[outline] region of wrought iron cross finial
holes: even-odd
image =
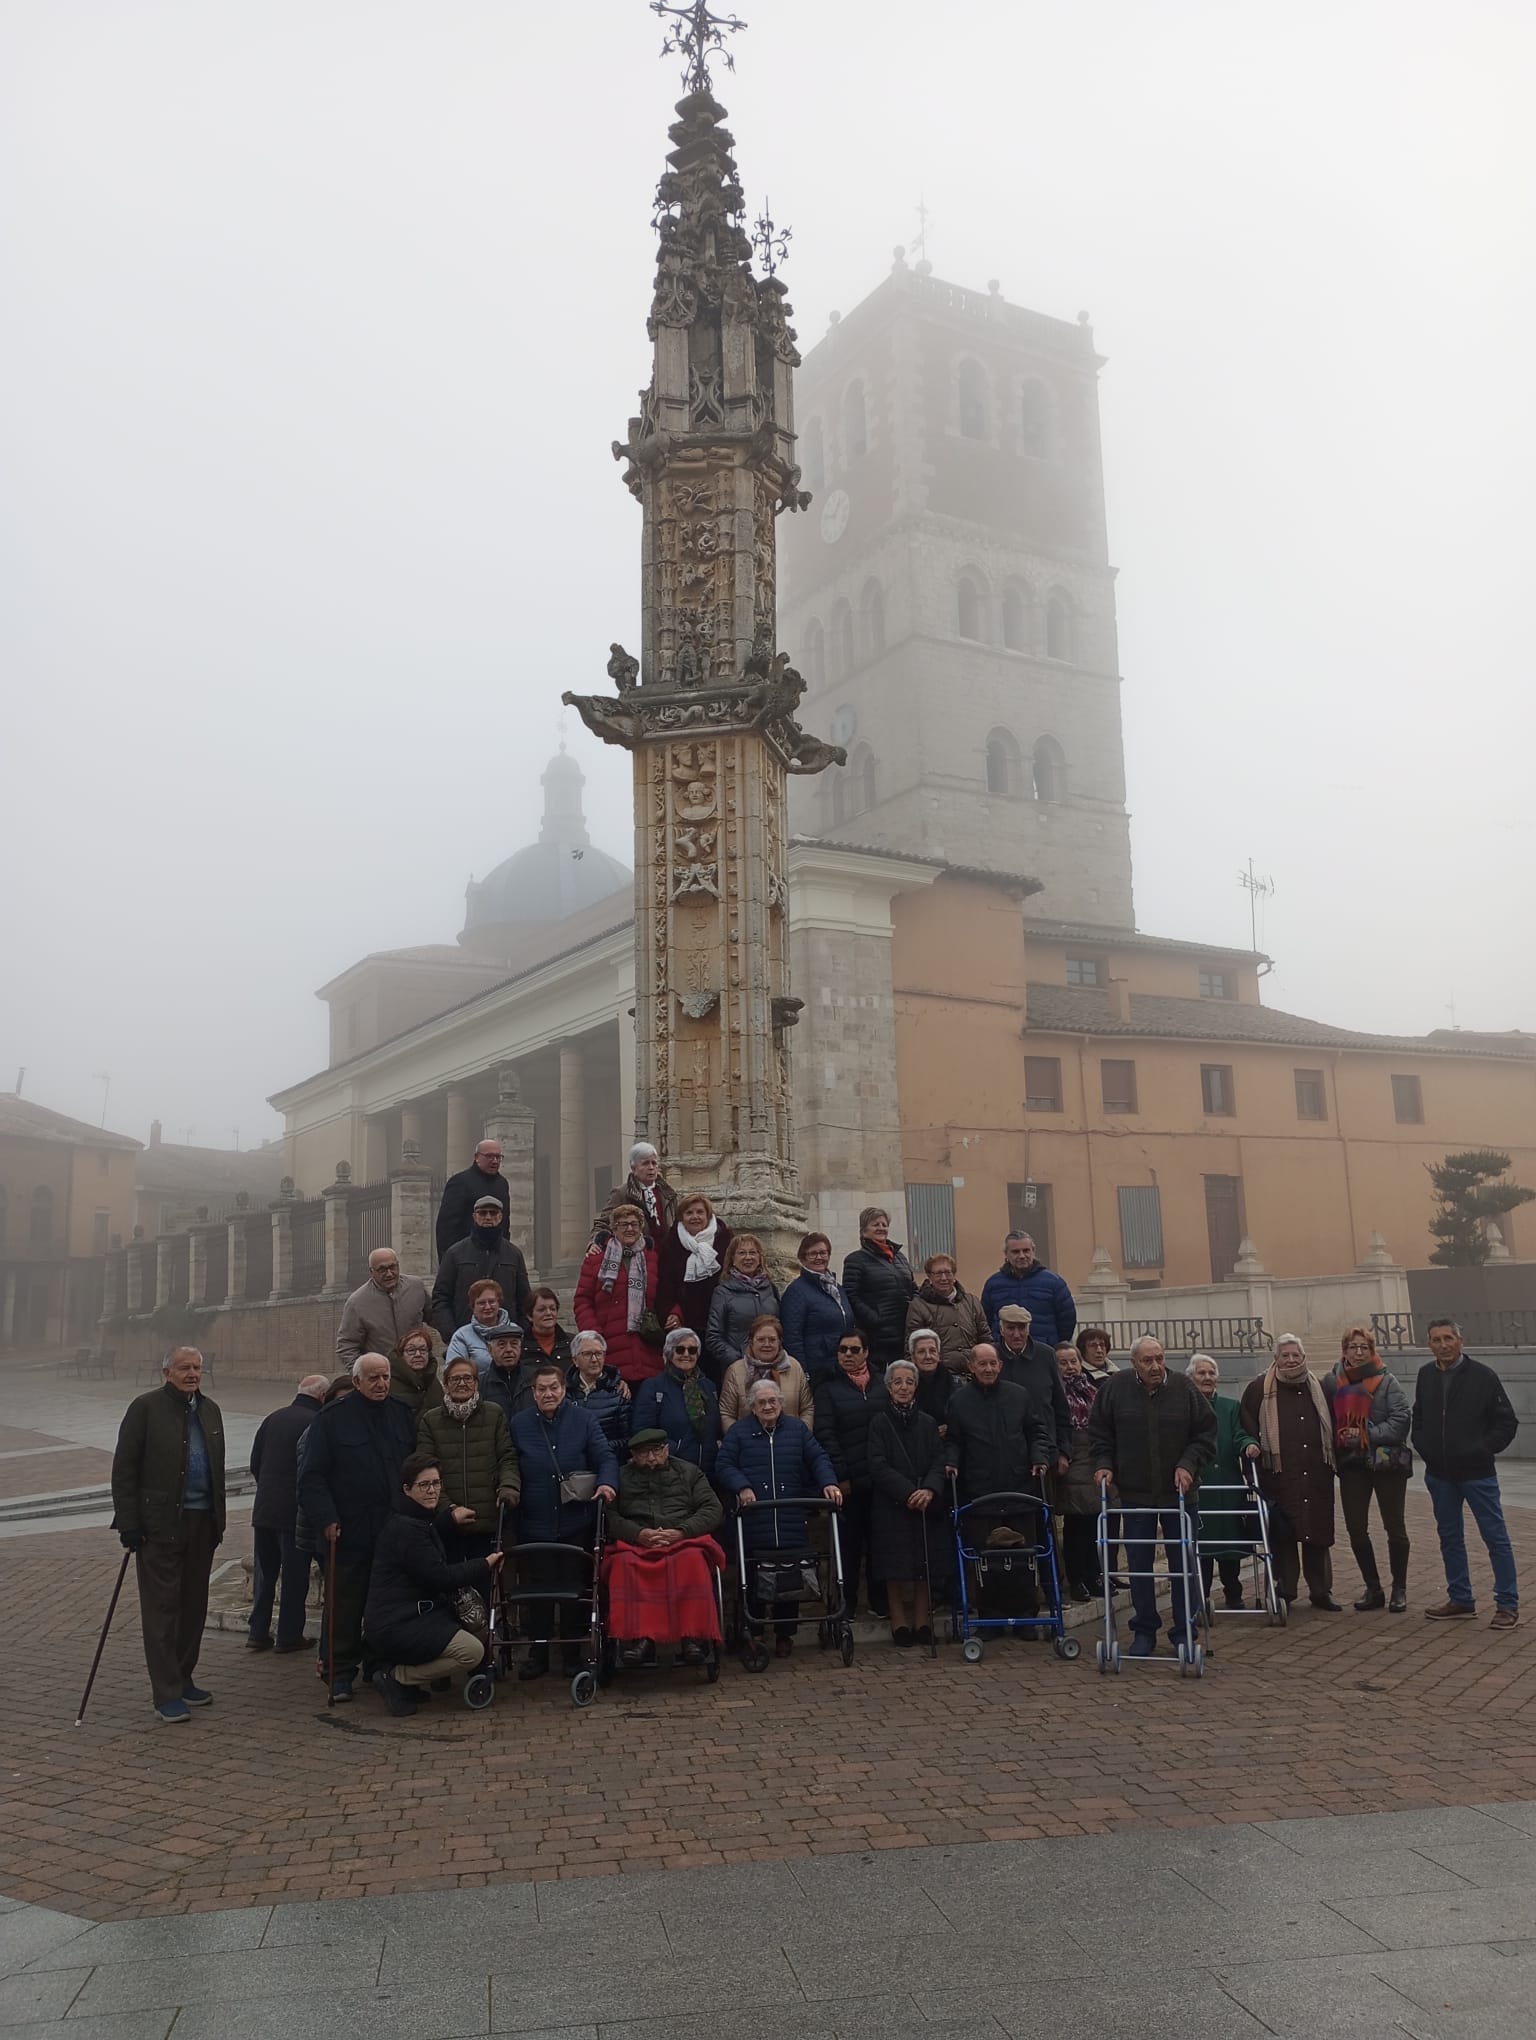
[[[767,276],[772,277],[787,258],[788,244],[792,237],[792,229],[775,227],[769,208],[770,203],[765,194],[763,214],[755,221],[752,237],[752,246]]]
[[[684,82],[688,92],[707,90],[710,83],[708,64],[711,53],[718,49],[728,70],[734,70],[734,59],[725,43],[725,37],[748,26],[735,15],[715,14],[707,0],[689,0],[689,4],[672,4],[672,0],[650,0],[651,9],[668,24],[662,47],[662,55],[680,55],[685,59]]]

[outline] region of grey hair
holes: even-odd
[[[1307,1357],[1305,1345],[1297,1334],[1285,1333],[1278,1336],[1273,1343],[1272,1352],[1277,1354],[1282,1346],[1293,1345],[1301,1352],[1303,1358]]]
[[[608,1349],[606,1341],[602,1334],[594,1330],[579,1331],[572,1337],[570,1350],[574,1361],[579,1351],[587,1345],[595,1344],[604,1357]]]
[[[330,1377],[318,1374],[311,1374],[300,1380],[297,1393],[318,1397],[322,1397],[329,1386]]]
[[[697,1333],[690,1326],[680,1325],[674,1327],[666,1333],[662,1349],[664,1362],[671,1360],[677,1343],[684,1339],[692,1339],[702,1350],[702,1341]]]
[[[190,1353],[195,1355],[202,1363],[205,1359],[199,1348],[188,1345],[181,1345],[172,1349],[163,1356],[161,1364],[162,1374],[168,1374],[169,1370],[174,1359],[181,1353]]]
[[[905,1357],[899,1357],[889,1362],[886,1369],[885,1376],[887,1381],[894,1372],[899,1370],[911,1373],[915,1379],[920,1379],[920,1371],[912,1359]]]
[[[754,1407],[762,1393],[766,1391],[772,1393],[782,1401],[782,1391],[777,1383],[769,1380],[759,1380],[753,1384],[747,1399],[749,1407]]]
[[[1164,1343],[1153,1335],[1147,1334],[1137,1339],[1130,1348],[1130,1356],[1133,1361],[1142,1346],[1148,1344],[1157,1344],[1161,1348]]]
[[[907,1335],[906,1344],[908,1357],[912,1354],[919,1339],[930,1338],[938,1342],[942,1355],[942,1341],[937,1331],[930,1326],[920,1326]]]
[[[388,1356],[375,1352],[365,1352],[358,1355],[352,1364],[351,1371],[352,1379],[356,1382],[360,1380],[360,1370],[364,1362],[370,1359],[382,1360],[389,1366]]]
[[[645,1141],[636,1141],[629,1150],[628,1160],[631,1167],[637,1160],[653,1158],[659,1160],[659,1152],[653,1144]]]
[[[1202,1352],[1192,1352],[1186,1364],[1186,1373],[1191,1373],[1195,1364],[1199,1362],[1209,1362],[1215,1369],[1219,1380],[1220,1368],[1219,1363],[1213,1355]]]

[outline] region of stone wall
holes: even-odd
[[[337,1299],[304,1298],[212,1310],[190,1340],[214,1361],[215,1391],[220,1380],[233,1378],[284,1381],[315,1371],[329,1375],[338,1371],[334,1344],[342,1305]],[[117,1351],[119,1374],[148,1377],[170,1344],[164,1335],[136,1326],[120,1333],[103,1335],[103,1343]]]

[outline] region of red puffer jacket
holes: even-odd
[[[606,1240],[605,1234],[587,1250],[582,1263],[575,1292],[574,1309],[578,1330],[599,1332],[606,1342],[608,1364],[617,1368],[626,1382],[639,1383],[661,1372],[663,1362],[660,1347],[652,1347],[628,1328],[629,1282],[628,1259],[622,1261],[613,1289],[606,1294],[598,1283]],[[644,1308],[654,1312],[657,1289],[657,1255],[653,1249],[645,1249]]]

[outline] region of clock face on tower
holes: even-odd
[[[840,539],[846,529],[851,511],[851,503],[847,492],[841,488],[836,488],[827,496],[822,509],[820,524],[821,537],[826,544],[834,544]]]

